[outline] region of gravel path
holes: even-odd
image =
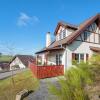
[[[28,96],[27,100],[57,100],[55,99],[56,97],[55,96],[49,93],[48,88],[48,81],[54,83],[52,84],[57,84],[57,80],[59,79],[56,78],[47,78],[49,79],[44,79],[40,80],[40,85],[39,89]]]

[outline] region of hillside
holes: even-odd
[[[7,55],[1,55],[0,57],[0,61],[12,61],[10,60],[14,57],[13,56]]]

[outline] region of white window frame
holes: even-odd
[[[62,54],[56,54],[56,65],[62,65]]]
[[[66,36],[66,30],[63,30],[62,34],[63,40]]]
[[[81,54],[83,54],[84,58],[83,61],[86,62],[86,54],[83,53],[74,53],[79,55],[78,56],[79,59],[77,60],[79,64],[82,60],[81,59]]]

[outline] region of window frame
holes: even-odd
[[[62,34],[63,32],[63,40],[66,36],[66,30],[63,30]]]
[[[56,54],[56,65],[62,65],[62,54]]]
[[[74,62],[73,61],[74,61],[79,64],[81,61],[86,62],[87,62],[87,53],[72,53],[72,64],[74,65]],[[83,59],[82,57],[83,55]]]
[[[89,33],[85,32],[84,33],[84,41],[87,41],[88,35],[87,34]]]

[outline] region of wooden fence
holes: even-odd
[[[34,75],[35,76],[40,79],[44,78],[48,78],[53,77],[60,76],[64,74],[64,66],[62,65],[58,65],[44,66],[37,66],[33,64],[30,64],[29,66],[32,71]]]

